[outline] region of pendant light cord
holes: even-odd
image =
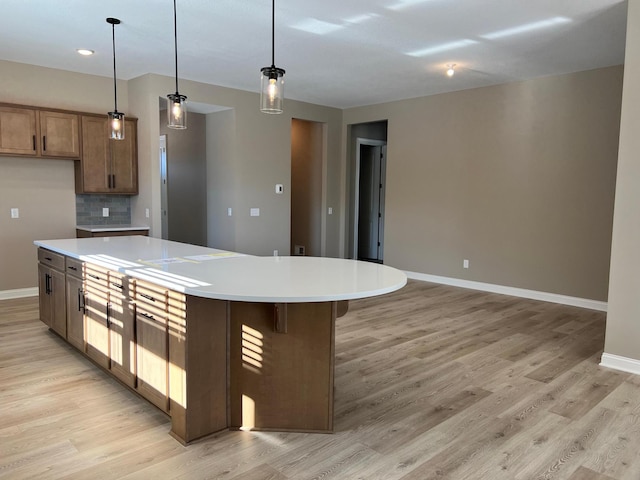
[[[177,23],[176,4],[176,0],[173,1],[174,7],[174,41],[175,63],[175,67],[176,89],[176,95],[178,92],[178,65],[177,42]]]
[[[275,0],[272,0],[272,67],[275,67]]]
[[[117,93],[116,70],[116,64],[115,41],[115,25],[116,24],[112,23],[112,35],[113,57],[113,61],[114,83],[114,100],[115,112],[117,112]]]

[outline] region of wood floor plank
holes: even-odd
[[[304,480],[321,479],[360,480],[438,479],[463,480],[640,480],[640,377],[599,367],[606,317],[602,312],[410,280],[406,287],[393,294],[350,302],[349,312],[336,322],[334,434],[308,434],[277,432],[223,432],[185,447],[169,436],[169,417],[107,375],[38,321],[38,301],[34,298],[0,301],[0,479],[196,479]]]

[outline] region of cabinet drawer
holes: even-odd
[[[139,309],[145,309],[150,313],[158,315],[161,312],[167,313],[169,291],[167,288],[140,280],[135,280],[135,302]]]
[[[66,257],[66,273],[75,277],[79,279],[83,279],[83,262],[74,258]]]
[[[58,270],[65,271],[65,256],[62,255],[43,248],[38,248],[38,260],[42,263]]]
[[[91,264],[87,263],[85,266],[85,279],[87,288],[92,288],[104,291],[105,295],[106,295],[108,288],[108,270],[98,266]]]

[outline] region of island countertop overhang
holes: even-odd
[[[351,300],[390,293],[403,287],[407,280],[406,275],[397,269],[383,265],[353,260],[319,257],[268,257],[250,256],[222,250],[141,236],[110,237],[73,239],[40,240],[33,242],[38,246],[83,261],[96,264],[136,278],[156,283],[173,290],[200,297],[245,302],[300,303]]]

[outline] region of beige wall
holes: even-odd
[[[609,298],[606,334],[605,353],[640,360],[640,180],[640,4],[636,2],[629,2],[623,95],[617,181],[613,230]]]
[[[233,222],[227,222],[219,216],[208,218],[209,231],[229,227],[235,230],[226,237],[235,243],[225,248],[245,253],[260,255],[272,255],[274,250],[289,251],[290,235],[290,195],[275,195],[275,184],[285,184],[285,192],[290,192],[291,121],[293,117],[327,123],[328,144],[326,182],[326,201],[338,206],[342,203],[340,184],[343,170],[341,151],[341,110],[288,100],[283,115],[266,115],[259,112],[259,94],[189,81],[181,81],[181,91],[193,102],[233,108],[234,124],[224,147],[234,162],[231,182],[235,185],[234,192],[221,193],[218,199],[224,211],[229,207],[233,208],[234,215]],[[160,236],[160,191],[158,155],[158,98],[172,91],[173,79],[150,74],[129,81],[129,99],[131,111],[138,115],[140,195],[132,199],[132,222],[144,221],[144,208],[152,208],[152,236]],[[341,225],[341,215],[332,215],[326,222],[327,255],[337,256],[343,243]],[[260,217],[250,217],[249,212],[252,207],[260,208]],[[216,217],[222,224],[215,224]]]
[[[522,288],[597,300],[606,300],[621,98],[622,67],[607,68],[347,110],[344,114],[344,125],[388,119],[387,181],[385,243],[385,263],[410,271]],[[470,269],[463,269],[463,259],[470,259]]]
[[[76,225],[73,160],[59,160],[0,157],[0,291],[37,287],[37,260],[33,240],[74,237]],[[4,61],[0,61],[1,80],[0,85],[0,102],[84,111],[94,113],[105,113],[113,109],[113,83],[112,79]],[[125,113],[129,114],[126,82],[118,82],[118,104]],[[20,208],[20,219],[11,219],[9,212],[12,207]]]

